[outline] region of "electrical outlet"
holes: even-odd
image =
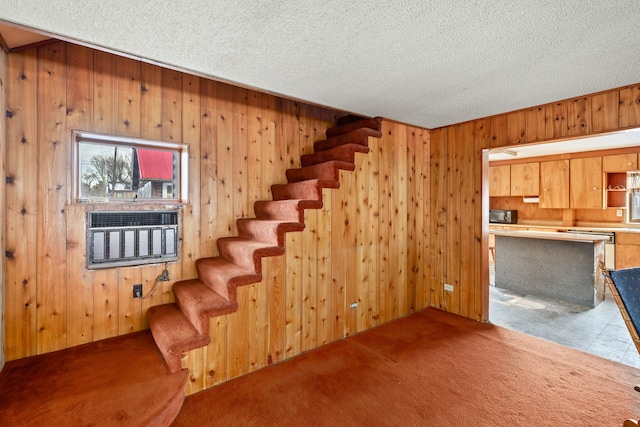
[[[358,302],[352,302],[350,305],[350,309],[357,309],[358,305]]]
[[[623,216],[623,212],[622,209],[617,209],[616,211],[616,215],[617,217],[621,217]]]
[[[445,283],[444,286],[444,290],[449,292],[453,292],[454,290],[454,286],[450,284]]]
[[[142,296],[142,284],[134,284],[133,287],[133,298],[141,298]]]

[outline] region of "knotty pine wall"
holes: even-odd
[[[5,347],[6,343],[5,334],[5,267],[5,259],[3,256],[0,265],[0,372],[6,361]],[[0,49],[0,112],[6,111],[6,84],[7,56],[4,50]],[[6,129],[6,116],[3,115],[0,121],[0,170],[3,175],[5,171]],[[5,248],[4,242],[5,230],[5,218],[4,209],[0,209],[0,249],[3,253]],[[0,179],[0,200],[5,201],[5,183]]]
[[[543,143],[562,139],[602,133],[640,126],[640,83],[608,91],[552,103],[436,129],[431,131],[431,210],[430,217],[432,238],[429,282],[431,286],[431,305],[474,319],[485,319],[488,315],[488,291],[486,267],[486,222],[482,218],[482,212],[488,210],[488,183],[486,173],[487,163],[483,163],[483,150],[493,148],[526,143]],[[455,284],[454,293],[442,293],[442,282]]]
[[[7,55],[7,106],[6,291],[7,361],[146,329],[146,308],[172,300],[171,285],[174,281],[195,277],[195,259],[217,255],[215,239],[236,234],[236,218],[253,216],[253,201],[270,198],[270,185],[286,182],[285,169],[299,166],[300,154],[311,152],[314,141],[322,139],[326,128],[334,123],[339,113],[204,79],[63,42],[58,42]],[[357,156],[357,171],[343,172],[340,190],[325,190],[324,209],[307,212],[307,227],[303,233],[288,233],[286,255],[263,261],[264,282],[238,289],[239,312],[211,320],[214,339],[209,347],[189,353],[187,362],[192,368],[192,392],[398,317],[428,305],[431,300],[426,256],[431,250],[429,132],[385,120],[383,139],[371,139],[371,153]],[[71,203],[71,129],[183,142],[190,145],[190,203],[181,209],[181,261],[168,264],[171,280],[151,300],[132,299],[132,284],[142,283],[146,294],[163,265],[89,271],[85,267],[85,219],[87,210],[126,207]],[[357,310],[348,306],[357,301]]]

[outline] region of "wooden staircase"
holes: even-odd
[[[339,188],[339,170],[355,170],[355,153],[368,153],[368,137],[381,137],[381,118],[361,119],[350,115],[338,120],[337,126],[326,130],[327,139],[314,143],[314,153],[303,155],[301,159],[301,168],[286,170],[287,184],[272,185],[271,189],[273,200],[254,203],[255,218],[237,219],[238,236],[221,238],[216,242],[220,256],[196,260],[198,278],[176,282],[173,286],[175,302],[151,307],[147,313],[152,335],[171,372],[177,372],[182,369],[181,360],[186,352],[209,344],[211,340],[209,328],[209,318],[232,313],[237,310],[237,287],[262,281],[262,258],[283,255],[285,251],[285,233],[304,230],[304,209],[320,209],[322,205],[322,188]]]

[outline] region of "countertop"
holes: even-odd
[[[530,238],[550,240],[555,240],[579,242],[595,243],[602,242],[609,239],[605,236],[590,234],[571,233],[525,230],[494,230],[490,232],[496,236],[501,236],[525,238]]]
[[[585,225],[573,226],[549,225],[539,224],[508,224],[490,223],[490,233],[495,233],[496,229],[491,229],[491,227],[498,227],[501,229],[509,229],[513,227],[514,231],[525,227],[532,231],[536,231],[536,229],[540,229],[542,231],[547,231],[550,229],[556,229],[560,232],[565,232],[568,230],[575,230],[589,232],[612,232],[635,233],[640,233],[640,227],[616,226],[609,226],[597,225],[589,226]]]

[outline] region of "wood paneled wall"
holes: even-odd
[[[5,259],[3,256],[0,265],[0,361],[0,372],[2,369],[6,360],[5,343],[6,345],[5,332],[5,287]],[[0,112],[6,111],[6,98],[7,56],[4,50],[0,49]],[[3,175],[5,171],[6,155],[6,114],[0,118],[0,170]],[[0,249],[3,253],[5,249],[5,216],[4,209],[0,209]],[[0,200],[5,200],[5,182],[0,180]]]
[[[66,43],[59,42],[8,55],[7,75],[8,143],[6,223],[7,252],[6,281],[7,359],[16,359],[145,329],[147,307],[172,300],[171,285],[174,281],[195,277],[195,259],[216,255],[215,239],[236,234],[236,218],[253,216],[253,201],[271,198],[270,185],[286,182],[285,169],[299,166],[300,154],[311,152],[314,141],[323,139],[325,129],[336,121],[337,112],[282,99]],[[356,172],[342,172],[340,190],[325,190],[324,209],[306,212],[307,226],[303,233],[288,233],[286,255],[264,260],[262,283],[239,288],[239,312],[211,320],[212,344],[187,356],[192,375],[191,392],[215,384],[404,315],[431,302],[427,253],[431,252],[429,141],[428,131],[385,120],[383,139],[371,139],[371,153],[358,155]],[[190,145],[190,203],[181,209],[181,261],[169,264],[171,279],[153,299],[142,301],[131,298],[133,283],[142,283],[146,294],[163,265],[90,271],[85,268],[85,216],[88,209],[105,209],[105,205],[71,204],[71,129],[183,142]]]
[[[486,267],[487,218],[483,220],[483,214],[488,215],[488,185],[486,176],[488,164],[483,157],[483,150],[523,143],[543,143],[562,139],[601,133],[640,126],[640,84],[552,103],[436,129],[431,131],[431,184],[432,191],[430,220],[432,224],[431,282],[431,305],[474,319],[485,319],[488,315],[488,290]],[[442,293],[442,282],[456,285],[453,293]]]

